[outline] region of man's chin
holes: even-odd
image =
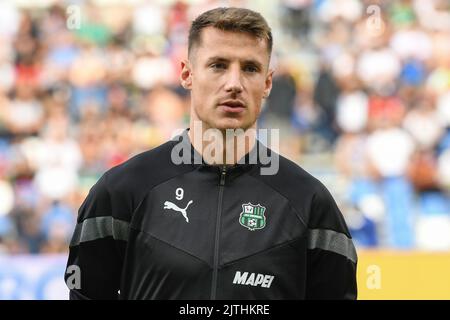
[[[240,121],[236,121],[236,119],[232,119],[230,122],[227,118],[227,121],[223,121],[216,123],[214,123],[212,127],[217,129],[220,130],[234,130],[241,129],[245,131],[246,130],[252,127],[253,124],[251,123]]]

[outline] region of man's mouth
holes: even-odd
[[[231,113],[239,113],[245,110],[245,104],[239,100],[227,100],[220,103],[219,102],[219,107],[222,108],[223,111]]]

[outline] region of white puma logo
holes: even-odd
[[[184,209],[180,208],[175,204],[169,201],[165,201],[164,205],[164,209],[171,209],[181,213],[188,223],[189,223],[189,218],[187,217],[187,213],[186,211],[190,204],[194,202],[191,200],[190,200],[187,205]]]

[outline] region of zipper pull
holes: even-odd
[[[220,182],[220,186],[224,186],[225,184],[226,170],[226,166],[223,166],[221,171]]]

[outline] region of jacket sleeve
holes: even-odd
[[[357,254],[352,240],[342,214],[332,196],[323,184],[319,182],[319,185],[312,201],[310,216],[308,224],[307,276],[306,299],[344,299],[353,300],[357,298],[356,268],[357,268]]]
[[[85,299],[118,299],[118,295],[122,263],[122,258],[125,248],[128,229],[128,222],[114,218],[112,212],[111,195],[108,189],[107,177],[105,173],[92,188],[79,209],[76,227],[73,234],[69,249],[69,254],[65,276],[65,281],[70,291],[70,299],[76,300]]]

